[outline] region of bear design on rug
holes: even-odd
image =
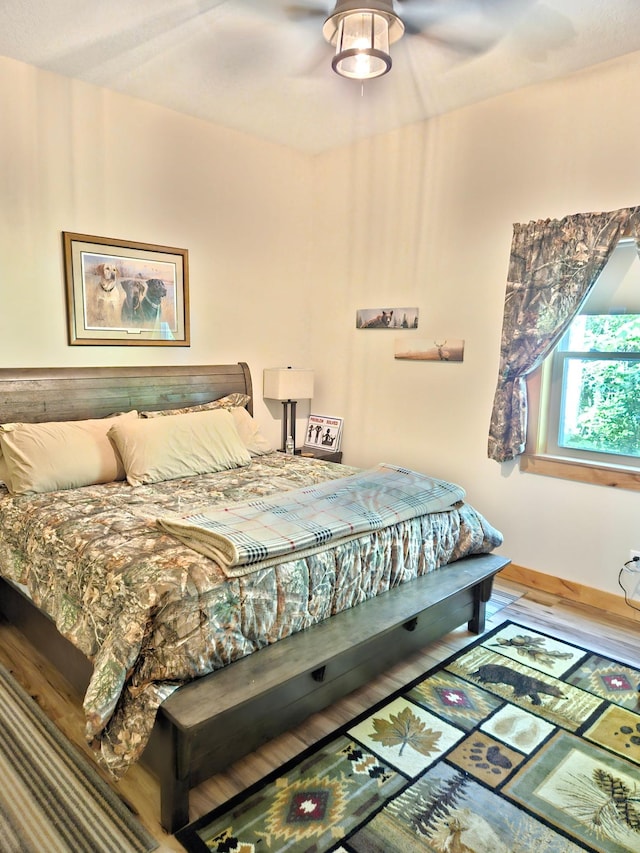
[[[541,705],[540,693],[561,698],[566,698],[557,687],[548,684],[541,680],[517,672],[506,666],[495,664],[487,664],[479,667],[471,676],[481,683],[496,683],[503,684],[513,687],[514,697],[529,696],[534,705]]]

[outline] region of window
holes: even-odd
[[[581,310],[539,372],[528,384],[530,393],[529,428],[526,453],[522,462],[523,470],[631,488],[640,488],[640,261],[634,241],[624,240],[618,244]]]
[[[640,465],[640,314],[583,314],[575,318],[552,357],[552,368],[547,449],[554,455],[585,458],[606,463]]]

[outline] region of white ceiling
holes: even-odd
[[[332,48],[322,38],[322,22],[333,7],[331,0],[166,0],[12,0],[0,8],[0,54],[139,98],[307,152],[318,152],[433,116],[537,82],[554,78],[640,49],[640,0],[396,0],[396,11],[417,33],[407,34],[391,48],[393,66],[389,74],[364,85],[338,77],[331,69]],[[450,46],[453,41],[482,43],[482,51],[473,54]]]

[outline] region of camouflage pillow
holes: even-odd
[[[165,410],[140,412],[140,416],[144,418],[151,418],[199,412],[223,408],[227,410],[238,407],[244,407],[250,400],[249,395],[238,393],[233,393],[213,401],[193,406]]]

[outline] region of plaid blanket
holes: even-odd
[[[282,494],[232,505],[224,509],[214,509],[176,518],[164,517],[156,519],[158,526],[195,550],[215,560],[229,577],[236,577],[294,558],[310,555],[338,543],[421,515],[447,510],[464,499],[465,491],[459,486],[406,469],[383,463],[371,469],[342,479],[291,490]]]

